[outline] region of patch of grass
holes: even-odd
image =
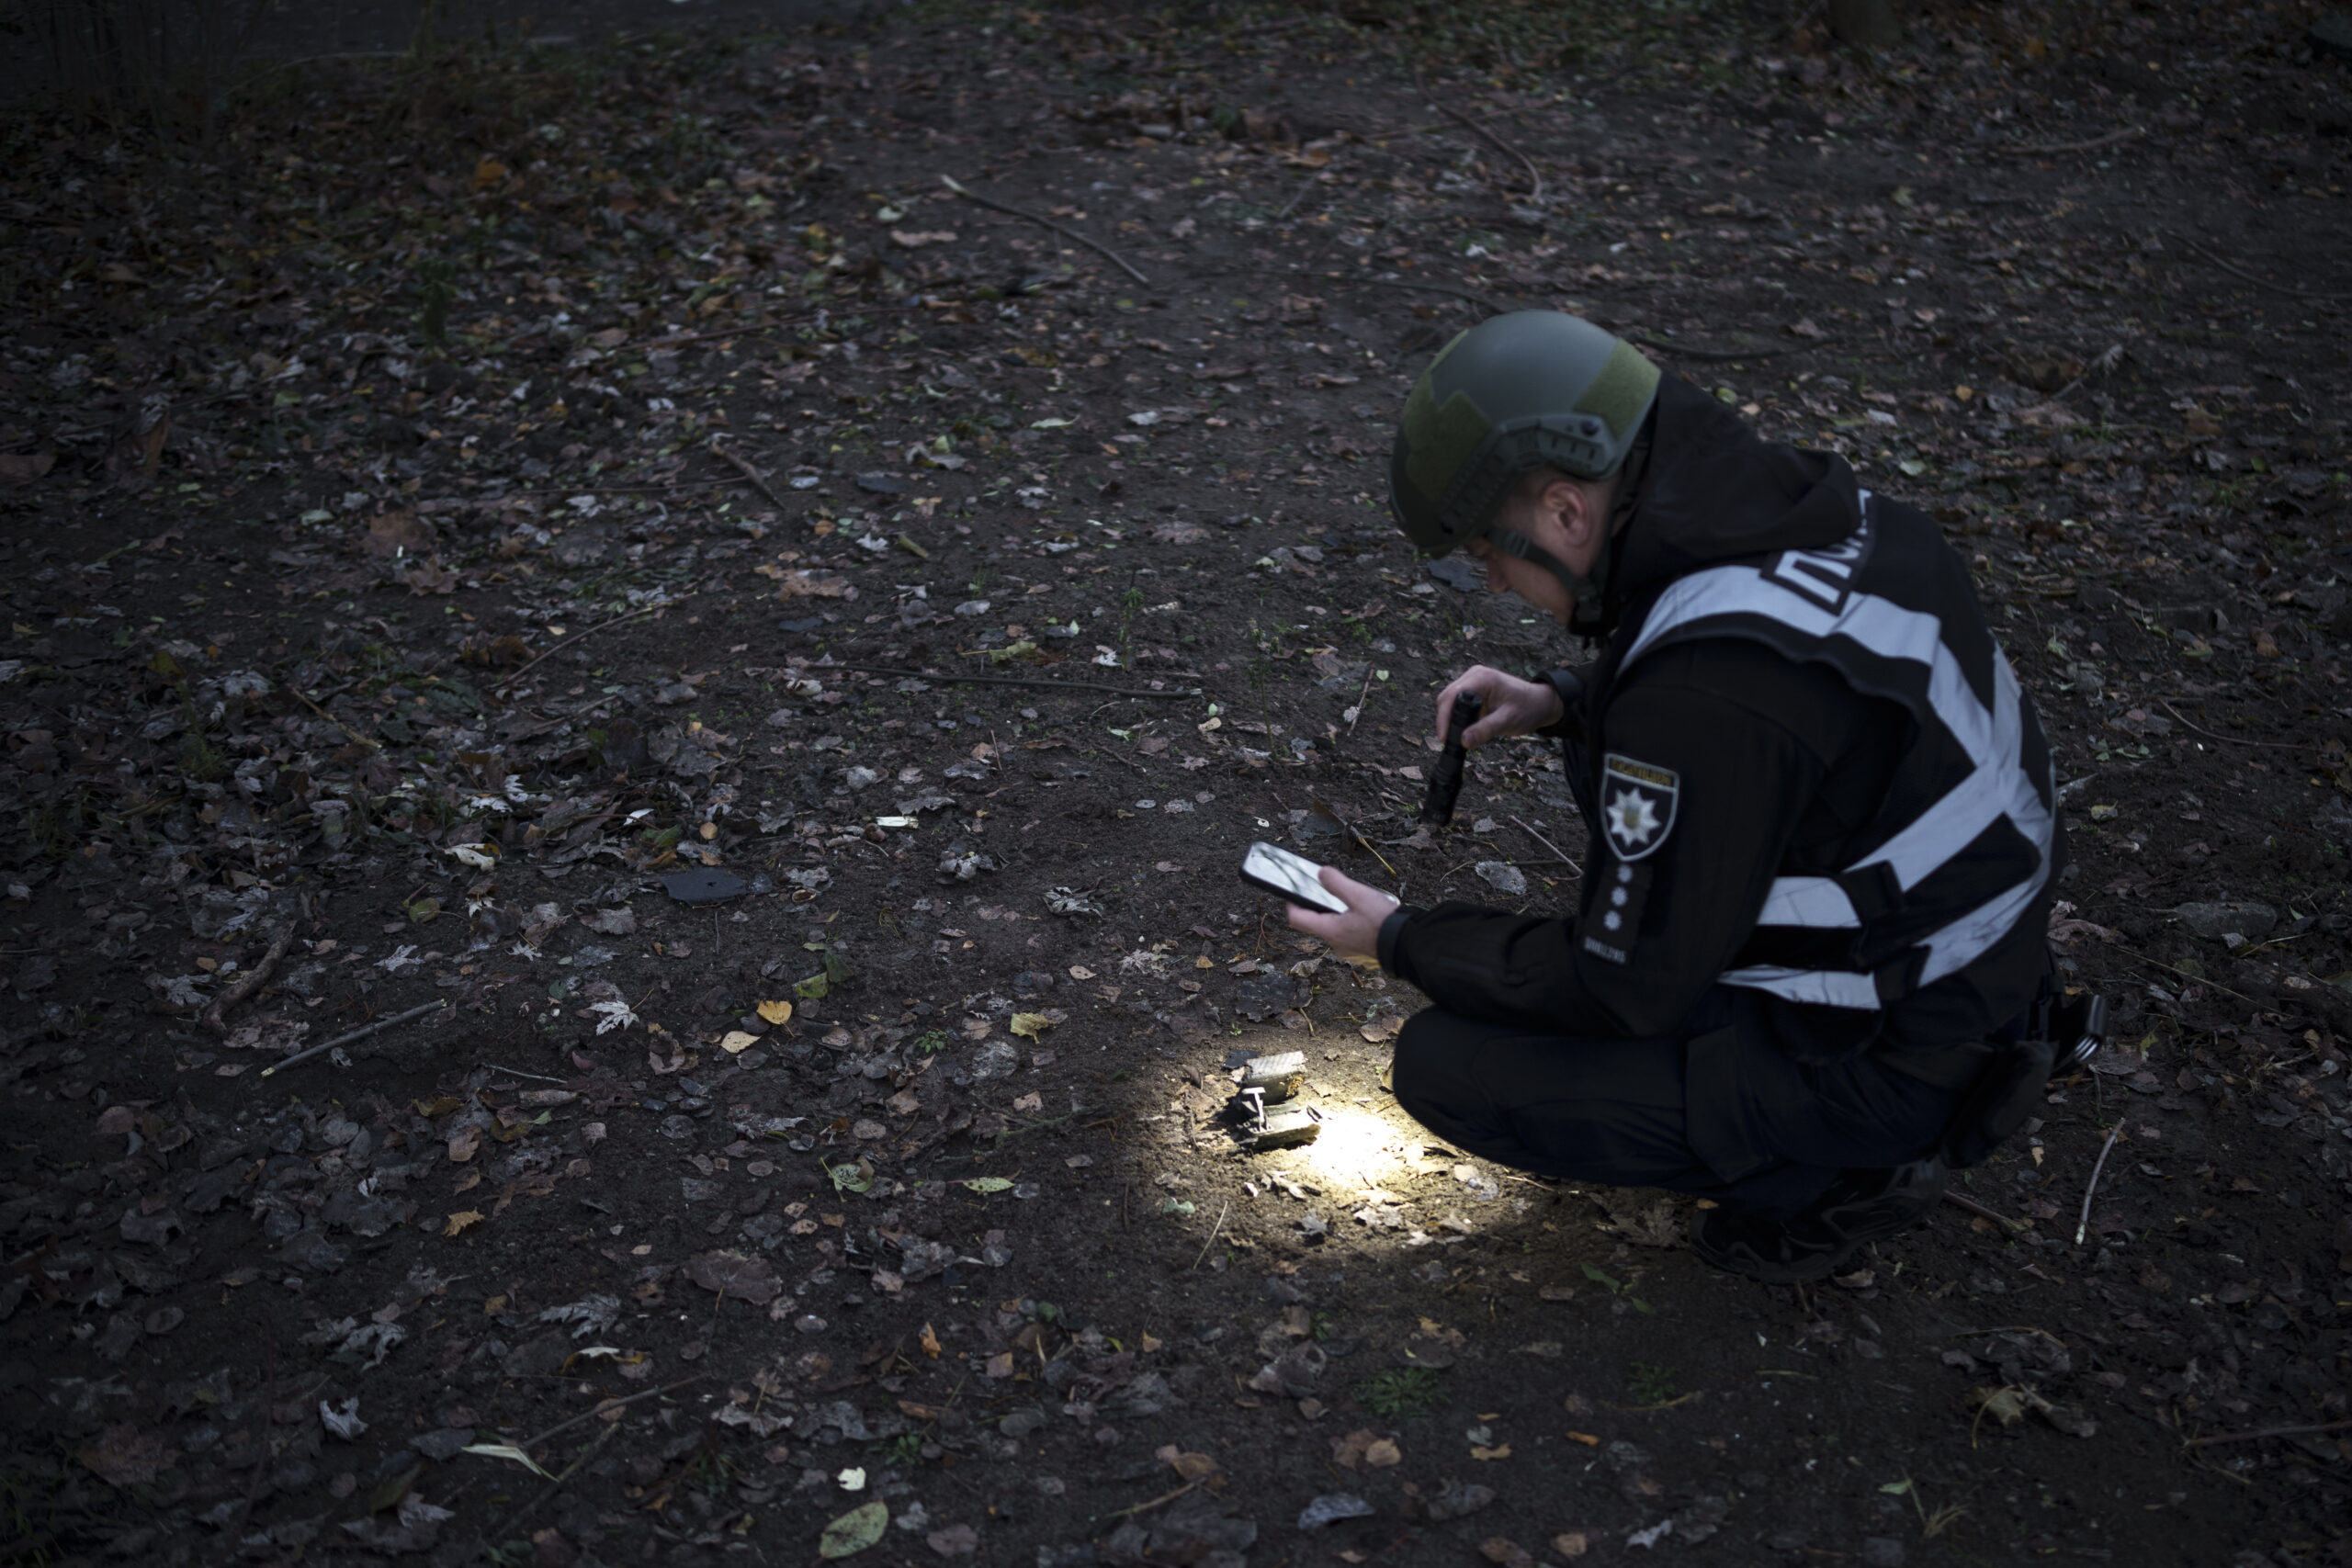
[[[184,737],[182,744],[182,771],[189,779],[208,783],[217,782],[228,773],[228,765],[218,750],[212,747],[200,731],[190,729]]]
[[[1629,1393],[1641,1404],[1663,1404],[1676,1397],[1678,1391],[1677,1374],[1671,1367],[1634,1361],[1629,1367],[1626,1382]]]
[[[417,321],[422,338],[428,346],[438,349],[447,344],[449,315],[457,298],[453,266],[444,256],[429,255],[420,257],[413,266],[418,303]]]
[[[1441,1387],[1436,1371],[1428,1368],[1408,1368],[1374,1373],[1352,1385],[1351,1395],[1375,1415],[1391,1419],[1423,1414],[1436,1404]]]

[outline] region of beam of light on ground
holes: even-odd
[[[1372,1111],[1351,1105],[1321,1110],[1322,1127],[1316,1142],[1304,1150],[1307,1162],[1321,1175],[1335,1182],[1347,1182],[1375,1188],[1407,1168],[1404,1130]]]

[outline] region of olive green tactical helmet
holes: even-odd
[[[1416,547],[1441,556],[1495,530],[1495,514],[1522,474],[1548,466],[1589,480],[1609,478],[1623,466],[1655,401],[1661,372],[1631,344],[1582,319],[1556,311],[1530,310],[1497,315],[1457,335],[1425,369],[1406,403],[1392,457],[1390,501],[1399,525]],[[1516,555],[1526,551],[1516,535],[1495,541]]]

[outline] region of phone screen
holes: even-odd
[[[1317,863],[1272,844],[1260,841],[1251,844],[1241,870],[1245,880],[1304,907],[1329,913],[1343,913],[1348,906],[1318,883]]]

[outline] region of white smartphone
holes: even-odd
[[[1320,868],[1316,863],[1268,842],[1257,841],[1250,845],[1240,871],[1243,881],[1281,897],[1290,902],[1318,912],[1344,913],[1349,906],[1319,884],[1317,876]]]

